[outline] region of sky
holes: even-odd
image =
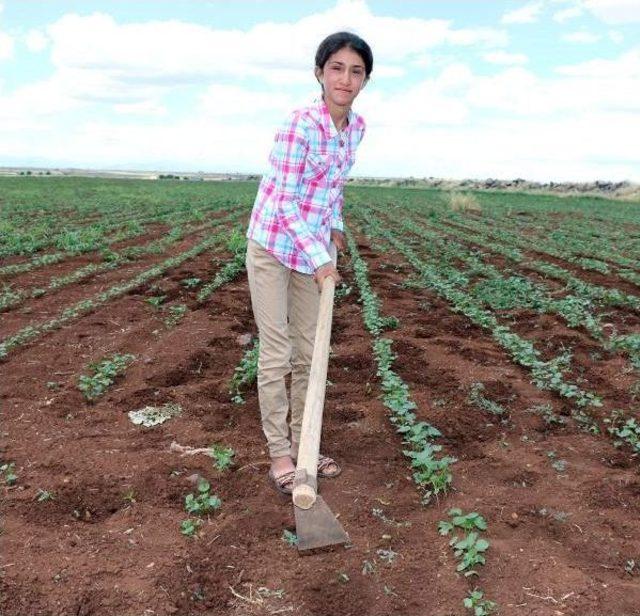
[[[374,65],[370,80],[352,106],[367,122],[367,132],[357,152],[351,176],[527,179],[534,181],[640,181],[640,0],[468,0],[424,1],[348,0],[128,1],[0,0],[0,166],[74,167],[100,169],[264,173],[275,131],[293,109],[312,104],[320,90],[313,74],[315,50],[324,36],[343,29],[362,36],[373,49]]]

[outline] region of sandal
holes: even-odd
[[[319,457],[317,469],[317,476],[323,478],[332,478],[336,477],[341,474],[342,470],[341,468],[331,457],[325,456],[321,454]],[[325,472],[325,468],[335,464],[336,470],[329,472]]]
[[[273,484],[276,489],[283,494],[288,495],[292,495],[293,484],[295,475],[295,471],[291,471],[277,477],[274,476],[272,470],[269,470],[268,475],[269,479]]]
[[[334,478],[341,474],[342,470],[340,466],[330,457],[320,454],[317,467],[317,477],[322,478]],[[337,468],[337,470],[330,472],[325,472],[325,469],[334,464]],[[297,464],[297,457],[292,457],[294,464]]]

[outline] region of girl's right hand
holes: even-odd
[[[318,285],[320,292],[322,288],[325,278],[329,277],[333,278],[336,285],[341,281],[341,277],[336,268],[332,263],[328,263],[321,266],[315,270],[314,275],[314,279]]]

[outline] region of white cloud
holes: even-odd
[[[601,38],[601,36],[587,31],[578,31],[574,32],[565,34],[561,37],[564,41],[572,43],[588,44],[598,42]]]
[[[9,35],[0,31],[0,61],[10,59],[13,55],[14,43],[14,39]]]
[[[636,23],[640,22],[640,2],[637,0],[583,0],[583,6],[601,20],[608,24],[623,24]]]
[[[49,40],[41,30],[35,29],[30,29],[25,36],[24,40],[27,47],[31,52],[37,53],[43,51],[49,45]]]
[[[234,30],[220,30],[200,25],[173,20],[131,24],[119,24],[109,15],[97,13],[87,16],[67,14],[47,29],[52,41],[52,60],[56,66],[106,72],[115,80],[145,82],[149,84],[201,83],[214,78],[227,77],[242,77],[274,83],[286,83],[289,79],[301,83],[312,72],[315,49],[322,37],[337,29],[350,29],[359,33],[369,41],[375,53],[374,74],[378,72],[378,65],[396,65],[431,48],[444,45],[463,46],[477,45],[490,48],[504,46],[507,42],[507,34],[493,28],[455,29],[446,20],[384,17],[373,15],[363,0],[345,0],[329,10],[300,19],[294,23],[261,23],[246,31]]]
[[[559,66],[554,69],[557,74],[584,78],[585,80],[600,79],[608,79],[621,85],[627,85],[636,86],[640,76],[640,46],[621,54],[617,59],[610,60],[596,59],[576,64]],[[637,87],[636,90],[640,91]]]
[[[354,108],[365,117],[369,128],[353,173],[357,174],[469,177],[528,177],[532,179],[640,179],[639,123],[640,101],[640,48],[631,49],[615,58],[560,66],[548,77],[523,68],[528,56],[504,51],[509,39],[503,31],[491,29],[455,29],[448,21],[377,17],[362,0],[340,2],[336,7],[289,24],[261,24],[246,31],[222,30],[178,21],[120,24],[106,14],[65,16],[47,29],[55,71],[49,78],[0,94],[0,160],[5,162],[32,159],[70,166],[261,172],[265,167],[275,128],[292,108],[306,104],[318,90],[311,71],[315,47],[324,34],[342,28],[355,29],[371,43],[376,58],[372,82],[355,101]],[[452,52],[471,45],[469,59],[479,56],[496,67],[493,75],[477,74]],[[169,97],[181,95],[183,85],[197,86],[186,90],[192,97],[187,109],[177,113]],[[429,77],[415,82],[423,67],[430,67]]]
[[[499,51],[483,53],[483,59],[488,62],[493,64],[510,65],[526,64],[528,61],[528,57],[524,54],[516,54]]]
[[[624,38],[623,34],[618,31],[611,30],[607,32],[609,37],[614,43],[619,44],[623,42]]]
[[[147,117],[167,116],[167,108],[153,100],[149,100],[136,103],[115,104],[113,107],[116,113],[123,115],[141,115]]]
[[[569,8],[560,10],[553,14],[553,20],[562,23],[570,19],[573,19],[582,15],[583,15],[583,10],[580,6],[575,6]]]
[[[505,24],[520,23],[518,24],[536,22],[542,10],[543,6],[542,2],[533,2],[526,5],[508,12],[503,15],[501,19],[501,23]]]

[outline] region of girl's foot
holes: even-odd
[[[317,470],[317,476],[321,478],[334,478],[341,474],[342,470],[338,464],[330,457],[319,454]],[[294,463],[297,461],[298,445],[291,445],[291,457]]]
[[[295,472],[295,467],[290,456],[283,456],[281,457],[276,457],[271,459],[271,468],[268,474],[269,478],[273,483],[277,490],[284,494],[292,494]]]

